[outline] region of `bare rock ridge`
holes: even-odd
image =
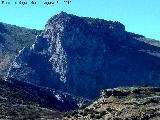
[[[49,20],[45,26],[45,30],[37,37],[35,43],[31,47],[27,47],[21,50],[19,54],[10,68],[6,80],[11,80],[23,81],[34,84],[40,86],[52,88],[74,94],[74,95],[92,99],[98,96],[100,90],[106,88],[110,88],[122,86],[141,86],[145,85],[158,86],[160,85],[160,69],[159,71],[160,63],[160,47],[149,43],[144,36],[139,35],[125,31],[125,26],[119,22],[105,21],[107,20],[80,17],[62,12],[59,14],[54,16]]]

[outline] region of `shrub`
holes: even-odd
[[[95,114],[91,114],[90,117],[90,118],[94,119],[92,118],[95,118]]]
[[[106,115],[106,111],[103,111],[99,112],[101,117],[105,115]]]
[[[84,105],[83,105],[79,108],[82,109],[84,109],[88,106]]]

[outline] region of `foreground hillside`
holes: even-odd
[[[99,119],[104,120],[160,120],[160,88],[118,88],[114,89],[110,89],[104,90],[101,93],[100,97],[87,107],[82,107],[82,109],[68,112],[65,114],[66,118],[66,119],[79,120],[95,120]]]
[[[61,118],[61,116],[62,116],[60,112],[56,112],[55,110],[51,110],[41,107],[42,106],[46,103],[46,107],[50,107],[48,106],[47,105],[48,100],[42,98],[44,97],[40,96],[36,96],[36,94],[34,91],[34,89],[28,88],[27,92],[24,87],[24,89],[23,90],[23,86],[19,86],[0,80],[0,119],[3,120],[29,120],[29,119],[33,120],[37,120],[41,118],[48,120],[48,119]],[[28,92],[31,91],[33,92]],[[51,95],[50,97],[52,98]]]
[[[40,33],[40,31],[29,29],[12,25],[7,24],[3,23],[0,23],[0,78],[3,78],[6,74],[10,65],[13,61],[15,57],[23,47],[26,47],[32,45],[36,38],[36,35]]]
[[[35,86],[30,84],[18,82],[15,84],[0,80],[0,119],[7,120],[30,120],[28,119],[34,120],[38,120],[42,117],[44,120],[48,120],[50,119],[52,120],[56,118],[62,118],[63,113],[62,112],[71,110],[76,109],[78,109],[78,104],[83,104],[84,102],[87,103],[87,99],[85,102],[83,99],[64,93],[50,89],[38,87]]]
[[[160,120],[160,88],[153,88],[149,87],[145,88],[122,88],[110,89],[102,90],[100,96],[92,103],[88,106],[84,105],[79,110],[75,105],[73,98],[63,97],[63,100],[60,100],[60,93],[56,93],[52,90],[48,90],[31,85],[28,85],[20,83],[14,84],[6,82],[0,80],[0,119],[5,120],[100,120],[156,120]],[[61,110],[68,110],[66,113]],[[75,110],[69,111],[71,108]],[[59,94],[59,97],[56,96]]]

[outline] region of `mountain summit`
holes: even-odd
[[[100,90],[106,88],[110,88],[122,86],[136,86],[151,85],[156,86],[160,84],[160,72],[159,68],[160,64],[160,47],[153,44],[149,43],[144,36],[139,35],[125,31],[125,26],[118,22],[107,21],[102,19],[96,19],[84,17],[80,17],[62,12],[59,14],[54,16],[49,20],[45,26],[45,30],[37,37],[34,43],[31,47],[26,47],[20,51],[19,55],[17,56],[8,73],[6,80],[16,80],[34,84],[40,86],[52,88],[63,91],[71,93],[75,95],[92,99],[98,96]]]

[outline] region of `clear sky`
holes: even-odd
[[[58,0],[34,0],[38,4],[34,5],[26,5],[12,4],[15,2],[19,3],[17,2],[20,0],[7,0],[5,1],[9,1],[12,3],[9,5],[5,5],[0,2],[0,22],[2,22],[12,24],[29,28],[40,29],[44,29],[44,26],[47,20],[54,15],[60,12],[61,11],[63,11],[81,16],[100,18],[102,18],[108,20],[118,21],[122,23],[126,26],[126,30],[132,32],[133,32],[144,35],[148,38],[153,38],[159,40],[160,40],[160,0],[70,0],[72,1],[69,5],[65,3],[64,4],[64,0],[59,0],[59,4],[49,5],[43,5],[44,1],[52,1],[54,2]],[[32,0],[21,0],[30,3]]]

